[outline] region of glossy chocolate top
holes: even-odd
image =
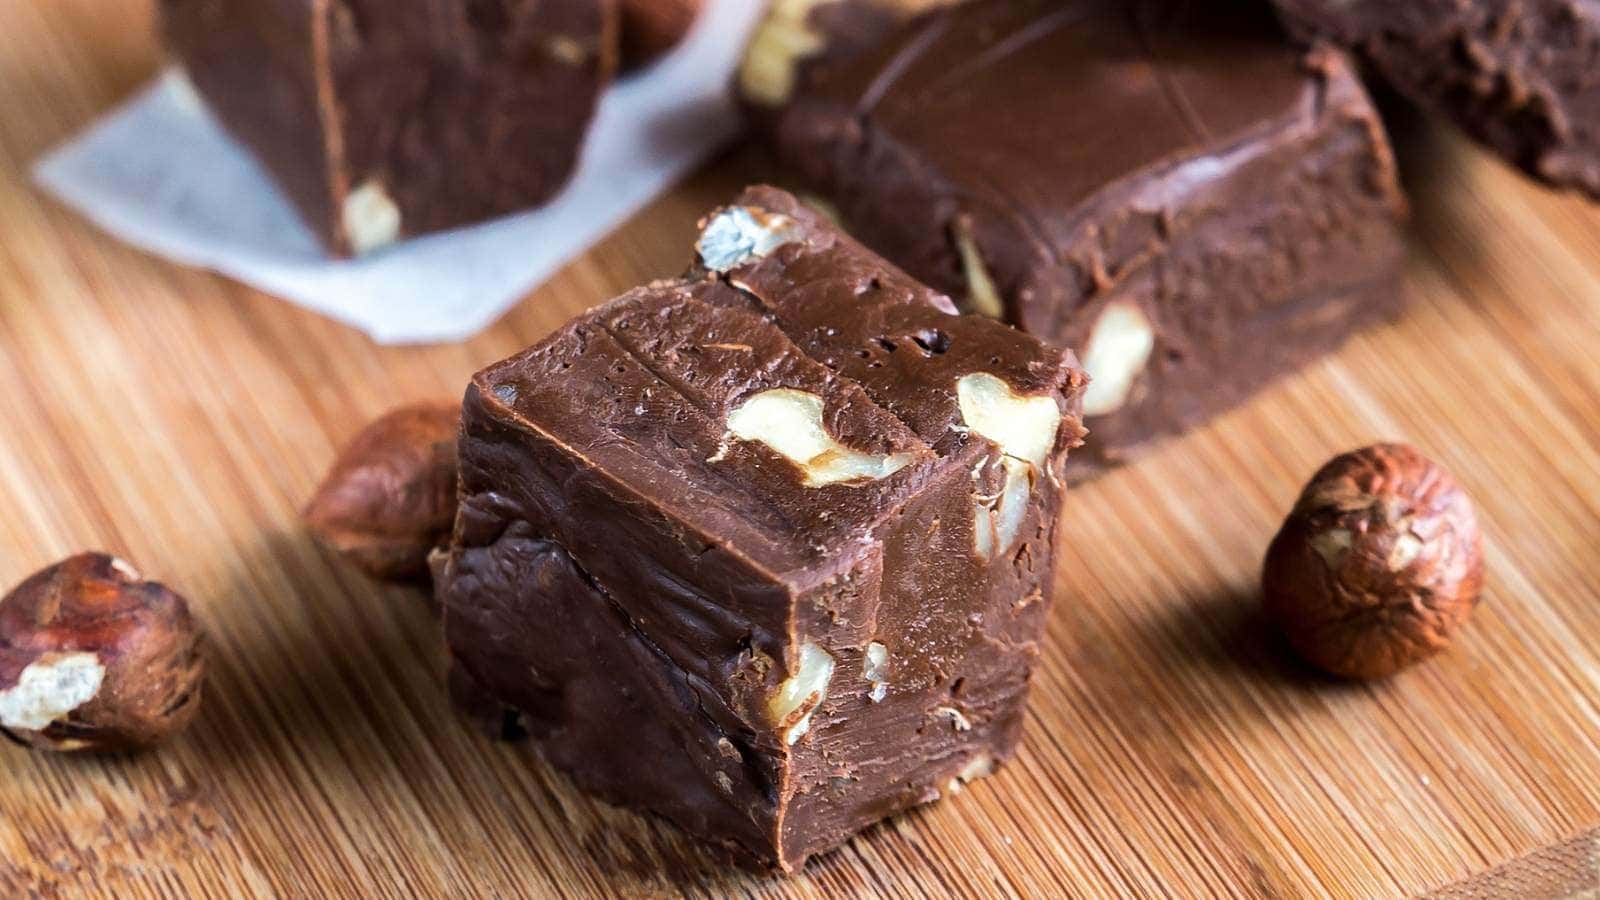
[[[971,4],[922,18],[871,53],[848,62],[814,69],[807,101],[851,105],[886,135],[912,148],[949,177],[1003,207],[1073,209],[1098,190],[1142,170],[1155,169],[1242,141],[1297,102],[1307,84],[1301,53],[1278,38],[1270,13],[1250,3],[1222,2],[1239,8],[1238,15],[1217,12],[1215,4],[1156,0],[1075,0],[1071,2],[1011,1]]]

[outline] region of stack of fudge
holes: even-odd
[[[756,188],[705,221],[690,274],[633,291],[582,316],[527,351],[477,374],[466,394],[459,450],[461,511],[438,584],[458,701],[493,725],[512,724],[538,741],[548,759],[602,798],[656,812],[740,857],[789,871],[874,821],[956,790],[1013,755],[1022,729],[1026,694],[1053,588],[1053,549],[1068,450],[1080,443],[1084,376],[1071,354],[987,318],[958,315],[948,299],[917,283],[780,190]]]

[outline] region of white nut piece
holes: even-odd
[[[378,179],[369,179],[346,196],[342,211],[343,228],[353,251],[358,255],[363,255],[394,243],[399,237],[401,229],[401,212]]]
[[[24,731],[41,731],[96,697],[105,677],[105,668],[95,653],[89,652],[46,653],[22,670],[16,685],[0,693],[0,727]]]
[[[750,397],[728,414],[726,424],[729,435],[742,440],[762,443],[799,466],[804,473],[807,488],[844,482],[881,479],[893,474],[912,462],[915,454],[907,452],[883,455],[858,452],[842,445],[827,432],[823,424],[824,403],[820,396],[794,389],[778,388],[760,392]]]
[[[1008,456],[1031,463],[1042,471],[1054,446],[1061,419],[1061,413],[1054,396],[1020,396],[1003,380],[991,374],[980,372],[963,376],[956,384],[958,403],[963,422],[968,428],[996,444]]]
[[[807,641],[800,647],[798,668],[780,686],[768,703],[769,713],[786,745],[792,745],[809,730],[813,714],[826,698],[828,685],[836,662],[829,653],[813,642]]]
[[[779,247],[798,238],[796,223],[789,217],[754,208],[736,206],[720,211],[706,226],[695,246],[703,263],[710,270],[725,273],[753,259],[763,258]]]
[[[764,20],[760,23],[751,38],[742,61],[738,77],[741,92],[746,99],[760,106],[776,107],[785,104],[795,93],[797,68],[803,60],[821,51],[825,45],[824,36],[810,28],[811,13],[818,7],[839,0],[773,0]]]
[[[887,696],[887,678],[889,654],[886,646],[880,642],[874,641],[869,643],[865,649],[863,661],[863,678],[872,685],[867,698],[874,703],[881,702]]]
[[[953,230],[957,252],[961,260],[968,289],[967,302],[970,312],[999,320],[1004,318],[1005,312],[1004,303],[972,234],[969,221],[963,218],[958,219]]]
[[[995,771],[995,762],[994,757],[986,753],[980,753],[970,759],[967,763],[957,774],[957,778],[964,783],[969,783],[979,778],[986,777]]]
[[[970,721],[960,710],[950,706],[941,706],[933,710],[934,715],[948,719],[955,731],[966,732],[972,730],[972,725]]]
[[[1154,349],[1155,339],[1152,324],[1142,311],[1131,302],[1119,301],[1108,304],[1092,329],[1082,357],[1083,367],[1092,379],[1084,395],[1084,416],[1097,416],[1109,414],[1123,407],[1128,400],[1139,375],[1144,371]]]
[[[1020,535],[1027,512],[1033,484],[1033,467],[1027,463],[1004,455],[1000,461],[1005,473],[1005,480],[999,495],[977,497],[974,513],[974,537],[975,551],[980,559],[987,561],[1010,551]],[[981,477],[982,466],[972,474],[975,481]]]

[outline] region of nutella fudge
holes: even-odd
[[[1074,479],[1123,460],[1152,439],[1193,426],[1245,399],[1265,384],[1335,348],[1352,331],[1398,310],[1404,203],[1382,124],[1341,51],[1295,49],[1280,32],[1270,9],[1250,3],[997,0],[964,5],[915,19],[869,51],[808,57],[765,120],[776,152],[798,183],[833,204],[852,233],[915,277],[960,299],[964,309],[1003,319],[1049,341],[1077,348],[1092,381],[1084,404],[1089,444],[1072,458]]]
[[[876,820],[957,790],[1013,755],[1052,588],[1053,552],[1066,452],[1082,438],[1078,410],[1085,379],[1071,355],[994,321],[956,315],[952,304],[873,255],[782,191],[756,187],[703,223],[697,266],[686,277],[635,290],[578,318],[530,350],[478,373],[466,393],[460,449],[462,508],[439,584],[457,699],[468,709],[533,736],[546,758],[603,799],[657,813],[735,856],[788,872]]]
[[[614,0],[512,0],[488,4],[456,0],[423,4],[346,0],[274,0],[162,0],[165,41],[219,121],[257,157],[329,250],[339,255],[362,254],[403,238],[480,221],[545,202],[563,186],[573,169],[598,99],[616,67],[618,18]]]
[[[1532,175],[1556,187],[1580,189],[1600,199],[1600,3],[1563,0],[1275,0],[1293,29],[1308,39],[1329,38],[1354,49],[1400,92],[1420,105],[1446,115],[1468,133]]]

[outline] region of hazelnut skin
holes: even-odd
[[[621,0],[621,66],[623,71],[632,71],[649,65],[676,47],[687,35],[702,10],[705,0]]]
[[[425,580],[428,575],[428,553],[447,542],[457,512],[456,446],[460,415],[458,404],[420,403],[395,409],[367,426],[342,451],[302,515],[316,537],[372,577],[382,580]]]
[[[85,552],[32,575],[0,601],[0,730],[15,741],[40,749],[112,751],[151,747],[186,728],[198,711],[206,666],[200,652],[200,632],[183,598],[161,584],[145,581],[129,564],[105,554]]]
[[[1482,538],[1472,502],[1450,473],[1412,447],[1400,444],[1381,444],[1337,456],[1314,476],[1268,550],[1263,571],[1264,609],[1304,659],[1331,673],[1354,680],[1386,677],[1441,650],[1477,605],[1484,577]]]

